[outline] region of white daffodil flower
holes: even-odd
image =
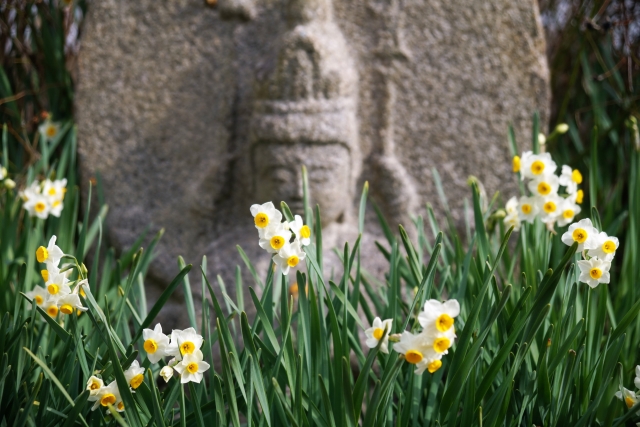
[[[383,353],[388,354],[388,340],[390,332],[392,327],[393,319],[387,319],[383,321],[378,317],[373,320],[372,327],[365,330],[366,341],[366,345],[370,348],[375,348],[382,338],[382,343],[379,350]]]
[[[40,194],[34,194],[29,197],[31,198],[23,204],[23,208],[27,211],[30,216],[34,216],[45,220],[48,216],[51,208],[48,199],[44,196]]]
[[[57,304],[61,312],[65,314],[72,314],[76,310],[85,311],[89,310],[87,308],[82,306],[79,295],[74,293],[62,295],[57,299]]]
[[[579,189],[573,194],[571,194],[566,198],[577,204],[581,204],[583,202],[584,194],[583,190]]]
[[[640,400],[636,393],[630,390],[620,386],[620,391],[615,393],[615,397],[625,402],[627,408],[631,408],[640,401]]]
[[[296,214],[293,221],[289,222],[289,228],[296,236],[296,237],[300,242],[302,246],[306,246],[310,244],[311,240],[310,238],[311,234],[311,230],[309,226],[304,224],[301,216]]]
[[[518,200],[516,196],[510,198],[507,202],[505,207],[505,211],[509,214],[513,214],[518,212]]]
[[[38,181],[34,181],[30,184],[31,185],[18,193],[19,197],[26,203],[27,202],[35,196],[40,194],[40,185]]]
[[[517,213],[519,217],[520,221],[525,221],[531,223],[533,223],[540,209],[539,205],[536,197],[528,197],[524,196],[520,198],[518,205]]]
[[[545,174],[537,177],[531,180],[527,185],[532,194],[542,197],[552,196],[557,194],[559,186],[558,177],[554,174]]]
[[[521,173],[524,178],[534,179],[543,175],[553,175],[558,166],[552,159],[550,153],[533,154],[530,152],[525,152],[521,159]]]
[[[61,259],[64,255],[63,251],[55,244],[57,238],[54,234],[50,240],[47,247],[41,246],[37,249],[36,253],[36,257],[39,263],[47,263],[47,266],[52,265],[56,267],[58,266]]]
[[[587,218],[570,225],[568,231],[563,234],[561,238],[562,242],[569,246],[571,246],[574,242],[578,242],[577,252],[580,252],[586,249],[591,250],[597,248],[597,239],[598,231],[593,226],[591,220]]]
[[[49,214],[55,217],[60,217],[62,211],[64,207],[64,203],[60,200],[56,200],[52,202],[51,201],[50,210]]]
[[[634,380],[634,383],[636,387],[640,389],[640,365],[637,365],[635,369],[636,377]]]
[[[71,294],[71,290],[65,273],[53,273],[49,272],[48,277],[49,280],[45,283],[45,287],[50,295],[55,296],[59,298],[65,295]]]
[[[307,254],[301,249],[299,240],[296,240],[292,243],[288,243],[283,246],[273,259],[276,264],[281,270],[283,275],[288,275],[290,268],[296,267],[300,261],[304,260]]]
[[[559,184],[565,187],[568,194],[575,194],[577,191],[577,186],[582,183],[582,175],[578,169],[573,170],[569,165],[563,165],[559,179]]]
[[[204,341],[203,337],[197,333],[193,327],[191,327],[184,330],[172,330],[171,337],[171,341],[172,347],[178,350],[174,355],[179,361],[183,357],[196,351],[199,351]]]
[[[596,245],[595,249],[589,249],[589,256],[593,256],[597,257],[602,260],[607,261],[612,261],[615,255],[616,250],[619,246],[619,241],[616,237],[612,236],[608,236],[606,232],[600,232],[596,238]]]
[[[597,257],[593,257],[588,260],[582,260],[577,262],[580,272],[579,281],[587,284],[592,288],[596,287],[601,283],[608,284],[610,281],[610,275],[609,270],[612,262],[601,260]]]
[[[104,387],[104,383],[103,380],[95,376],[91,376],[87,382],[86,390],[91,391],[88,400],[90,401],[94,401],[98,400],[98,396],[100,389]]]
[[[107,407],[105,406],[111,405],[118,409],[116,405],[117,402],[121,402],[121,396],[116,382],[114,379],[109,385],[99,388],[95,396],[90,396],[88,400],[95,402],[91,410],[95,410],[100,406]]]
[[[50,119],[46,119],[38,128],[39,132],[42,134],[43,138],[47,140],[51,140],[56,137],[59,133],[60,129],[60,125],[51,121]]]
[[[264,249],[269,253],[277,253],[284,245],[290,241],[292,234],[289,230],[285,228],[284,223],[269,225],[259,238],[259,246]]]
[[[556,194],[555,194],[544,197],[538,197],[536,198],[540,212],[540,218],[542,222],[547,223],[551,223],[555,222],[558,217],[561,213],[561,207],[564,202],[564,199]]]
[[[394,344],[393,348],[397,353],[404,354],[406,362],[416,365],[416,370],[413,372],[418,375],[422,374],[427,369],[432,373],[439,369],[442,364],[440,360],[442,356],[433,350],[433,342],[424,334],[415,335],[407,331],[402,333],[399,342]]]
[[[435,330],[441,332],[446,332],[453,328],[454,318],[460,314],[460,306],[457,300],[453,299],[442,303],[439,300],[431,299],[425,302],[423,311],[419,313],[418,320],[422,327],[429,331]]]
[[[65,196],[67,180],[65,179],[52,181],[47,178],[43,183],[43,188],[42,192],[43,196],[47,197],[52,202],[57,201],[61,201]]]
[[[169,366],[165,366],[161,369],[160,374],[166,383],[168,383],[170,379],[173,375],[173,368]]]
[[[186,354],[180,363],[174,366],[174,369],[181,375],[181,383],[193,382],[200,383],[203,377],[203,372],[207,371],[210,367],[208,363],[203,361],[203,353],[199,350],[197,350],[192,353]]]
[[[514,231],[519,231],[519,230],[521,226],[521,221],[519,216],[517,212],[513,212],[515,213],[509,214],[503,219],[504,224],[508,227],[514,227]]]
[[[570,198],[566,198],[562,203],[560,209],[560,213],[557,218],[559,227],[562,227],[573,222],[575,218],[575,216],[581,212],[580,206],[574,203]]]
[[[143,346],[148,358],[151,363],[156,363],[165,356],[170,355],[174,355],[177,351],[177,346],[171,344],[169,337],[162,333],[162,326],[158,323],[153,330],[151,329],[143,329],[143,339],[145,340]]]
[[[139,366],[138,360],[134,360],[128,369],[124,371],[124,375],[126,380],[129,384],[132,389],[136,389],[143,383],[144,379],[144,375],[145,369]]]
[[[36,286],[33,290],[26,293],[26,295],[29,299],[34,300],[38,306],[42,306],[47,298],[48,293],[46,289],[40,286]]]
[[[47,313],[50,317],[55,317],[58,315],[59,309],[57,303],[58,298],[55,297],[51,295],[48,295],[48,296],[45,300],[42,307]]]
[[[254,218],[254,222],[256,227],[262,235],[266,229],[270,224],[277,224],[281,222],[282,218],[281,212],[276,209],[272,202],[268,202],[261,205],[255,204],[250,207],[250,212]]]

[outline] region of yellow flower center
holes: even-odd
[[[186,369],[189,373],[194,374],[198,372],[198,365],[196,362],[192,362],[188,364]]]
[[[45,282],[49,280],[49,274],[48,270],[41,270],[41,275],[43,279]]]
[[[181,354],[190,354],[194,352],[195,350],[195,346],[194,342],[186,341],[181,344],[180,348]]]
[[[563,217],[566,219],[570,219],[574,217],[574,211],[570,209],[568,209],[563,212]]]
[[[44,301],[43,297],[39,295],[36,295],[34,298],[36,302],[37,305],[42,305],[42,304]]]
[[[551,186],[545,182],[540,182],[537,187],[537,190],[540,195],[548,195],[551,191]]]
[[[451,343],[449,339],[445,337],[440,337],[442,338],[437,338],[434,342],[433,347],[435,351],[439,353],[443,353],[445,351],[449,348]]]
[[[287,263],[289,267],[296,267],[299,262],[299,257],[295,255],[291,255],[287,260]]]
[[[300,236],[303,238],[309,238],[311,235],[311,231],[308,225],[303,225],[300,230]]]
[[[47,312],[51,317],[55,317],[58,313],[58,307],[54,305],[51,306],[47,308]]]
[[[130,384],[133,389],[137,389],[143,382],[144,378],[143,374],[138,374],[131,379]]]
[[[579,170],[575,169],[577,170],[573,170],[572,175],[572,181],[576,183],[577,184],[581,184],[583,179],[582,175]]]
[[[596,280],[600,278],[602,275],[603,274],[601,269],[593,267],[589,272],[589,274],[591,278]]]
[[[634,406],[635,402],[630,396],[626,396],[625,399],[625,403],[628,409]]]
[[[406,352],[405,357],[406,361],[413,364],[416,364],[422,361],[423,357],[422,353],[416,350],[410,350]]]
[[[269,216],[264,213],[259,213],[255,216],[254,221],[255,225],[260,228],[265,228],[269,223]]]
[[[96,390],[100,388],[100,384],[99,382],[94,380],[89,386],[89,389],[92,390]]]
[[[444,332],[450,329],[454,322],[453,318],[446,314],[442,314],[437,318],[436,323],[436,327],[439,331]]]
[[[442,364],[441,360],[436,360],[428,364],[427,368],[430,373],[434,373],[435,372],[442,366]]]
[[[52,187],[52,188],[49,189],[48,194],[52,196],[56,195],[56,189]]]
[[[35,211],[38,213],[42,213],[46,208],[46,207],[45,203],[41,202],[37,202],[34,207]]]
[[[602,251],[608,254],[614,253],[616,249],[616,246],[614,242],[610,240],[607,240],[602,246]]]
[[[117,406],[118,410],[122,411],[123,409],[124,411],[124,404],[121,400],[121,402],[119,402]]]
[[[583,201],[584,194],[583,190],[578,190],[576,194],[576,203],[581,204]]]
[[[158,349],[158,345],[155,340],[151,339],[147,339],[144,343],[143,346],[144,350],[149,354],[154,354]]]
[[[55,137],[57,133],[57,130],[55,126],[51,125],[46,127],[46,135],[50,138]]]
[[[116,399],[115,395],[111,393],[107,393],[101,398],[100,402],[102,406],[106,406],[110,404],[112,405],[115,404],[116,400]]]
[[[275,236],[270,239],[270,243],[272,248],[278,250],[283,247],[285,243],[285,239],[281,236]]]
[[[36,257],[39,263],[40,262],[41,263],[46,261],[48,258],[48,251],[45,247],[41,246],[36,250]]]
[[[531,167],[531,171],[534,175],[538,175],[542,173],[543,172],[545,168],[545,164],[541,161],[537,160],[532,163]]]
[[[381,328],[375,328],[373,332],[373,336],[376,340],[380,340],[383,336],[384,334],[384,330]]]
[[[529,214],[532,210],[532,208],[530,204],[525,203],[521,205],[521,211],[525,214]]]
[[[56,284],[51,284],[47,286],[47,288],[48,292],[52,295],[56,295],[59,291],[59,286]]]
[[[547,201],[543,206],[543,210],[547,213],[551,213],[555,212],[557,208],[555,203],[551,201]]]
[[[53,202],[52,206],[55,207],[59,206],[61,203],[61,201],[57,200]]]
[[[512,169],[514,173],[516,173],[520,171],[521,165],[521,160],[519,156],[514,156],[512,162]]]
[[[588,237],[588,233],[584,229],[578,228],[574,230],[572,234],[573,240],[579,243],[584,243]]]
[[[63,313],[68,315],[73,313],[73,306],[69,304],[64,304],[60,307],[60,311]]]

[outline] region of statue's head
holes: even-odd
[[[330,20],[331,0],[290,0],[288,6],[289,18],[296,20],[297,26],[282,36],[277,63],[269,78],[258,87],[251,123],[251,165],[253,169],[254,196],[262,200],[285,201],[295,212],[302,212],[302,165],[307,166],[311,207],[319,203],[324,225],[342,221],[348,214],[353,202],[356,178],[359,173],[361,161],[358,140],[358,128],[356,116],[357,94],[357,75],[340,29]]]

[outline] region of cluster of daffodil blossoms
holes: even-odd
[[[28,187],[20,192],[19,195],[23,201],[23,208],[28,212],[30,216],[35,216],[42,219],[46,219],[50,215],[59,217],[64,206],[63,200],[66,192],[67,179],[55,180],[51,180],[47,179],[42,182],[35,181]]]
[[[456,337],[454,323],[454,318],[460,313],[460,307],[458,301],[454,299],[442,303],[436,300],[432,299],[425,302],[424,309],[418,316],[418,320],[423,329],[420,333],[416,334],[406,331],[401,334],[390,334],[393,320],[389,319],[382,321],[379,317],[375,318],[371,328],[365,330],[366,344],[369,348],[375,348],[382,341],[379,350],[388,355],[388,345],[389,341],[393,342],[393,350],[403,355],[408,363],[416,365],[415,374],[422,374],[426,369],[432,374],[442,366],[442,357],[447,354]]]
[[[253,215],[255,225],[259,232],[259,246],[264,249],[270,254],[274,254],[273,259],[275,263],[286,276],[289,272],[290,268],[296,267],[300,261],[304,260],[306,253],[302,250],[302,246],[306,246],[310,244],[311,231],[308,225],[303,224],[303,220],[299,215],[295,215],[294,220],[289,222],[286,221],[282,222],[283,217],[282,213],[275,208],[272,202],[268,202],[261,205],[255,204],[250,207],[251,214]]]
[[[609,270],[619,244],[619,240],[613,236],[608,236],[606,232],[599,232],[592,224],[591,219],[584,219],[571,225],[567,231],[562,235],[561,241],[570,246],[577,242],[578,246],[577,251],[582,252],[583,260],[577,262],[580,272],[579,281],[585,283],[594,288],[601,283],[608,284],[610,280],[610,275]]]
[[[583,200],[584,192],[577,186],[583,182],[581,173],[567,165],[563,165],[559,176],[555,174],[557,166],[549,153],[533,154],[530,150],[523,153],[521,157],[517,156],[513,157],[513,171],[520,174],[521,179],[527,181],[527,187],[532,195],[518,198],[513,197],[507,202],[505,210],[507,214],[503,222],[518,231],[523,221],[533,223],[537,216],[551,230],[556,222],[561,227],[571,223],[581,210],[580,205]],[[562,193],[558,191],[561,186],[565,189]]]
[[[172,356],[165,367],[162,368],[160,374],[167,383],[172,376],[174,370],[180,375],[181,383],[193,382],[200,383],[203,377],[203,372],[207,371],[211,366],[203,360],[203,354],[200,349],[204,342],[203,337],[196,333],[195,329],[191,327],[184,330],[173,330],[170,336],[163,334],[161,325],[157,323],[154,329],[143,329],[143,336],[144,341],[143,348],[147,354],[147,357],[151,363],[156,363],[167,356]]]
[[[117,383],[115,379],[105,386],[103,379],[93,375],[88,380],[86,388],[90,393],[87,401],[95,402],[92,407],[92,411],[96,409],[100,406],[106,407],[110,405],[114,407],[116,411],[121,412],[125,409]],[[129,385],[132,392],[140,386],[144,381],[144,375],[145,369],[139,365],[138,361],[134,360],[128,369],[123,372],[126,380]]]
[[[627,389],[620,385],[620,391],[616,392],[615,395],[617,398],[625,402],[627,408],[631,408],[640,402],[640,391],[635,392],[631,390]],[[634,382],[636,388],[640,389],[640,365],[636,365],[635,372],[636,376]],[[636,424],[640,426],[640,423]]]
[[[46,268],[41,270],[41,274],[45,283],[45,287],[37,286],[25,296],[35,301],[37,305],[44,309],[51,317],[57,316],[59,311],[65,314],[71,314],[75,312],[80,313],[87,310],[81,303],[79,295],[86,296],[83,287],[89,285],[86,279],[73,282],[69,281],[68,276],[71,271],[72,266],[66,266],[62,270],[59,266],[61,259],[65,255],[59,247],[55,244],[56,240],[55,234],[50,240],[47,247],[41,246],[36,250],[36,257],[39,262],[45,264]]]

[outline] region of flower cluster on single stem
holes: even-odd
[[[34,216],[45,220],[49,215],[60,217],[62,211],[64,207],[64,199],[67,189],[66,190],[67,179],[53,180],[47,179],[41,182],[35,180],[26,188],[18,193],[23,201],[23,208],[27,211],[30,216]]]

